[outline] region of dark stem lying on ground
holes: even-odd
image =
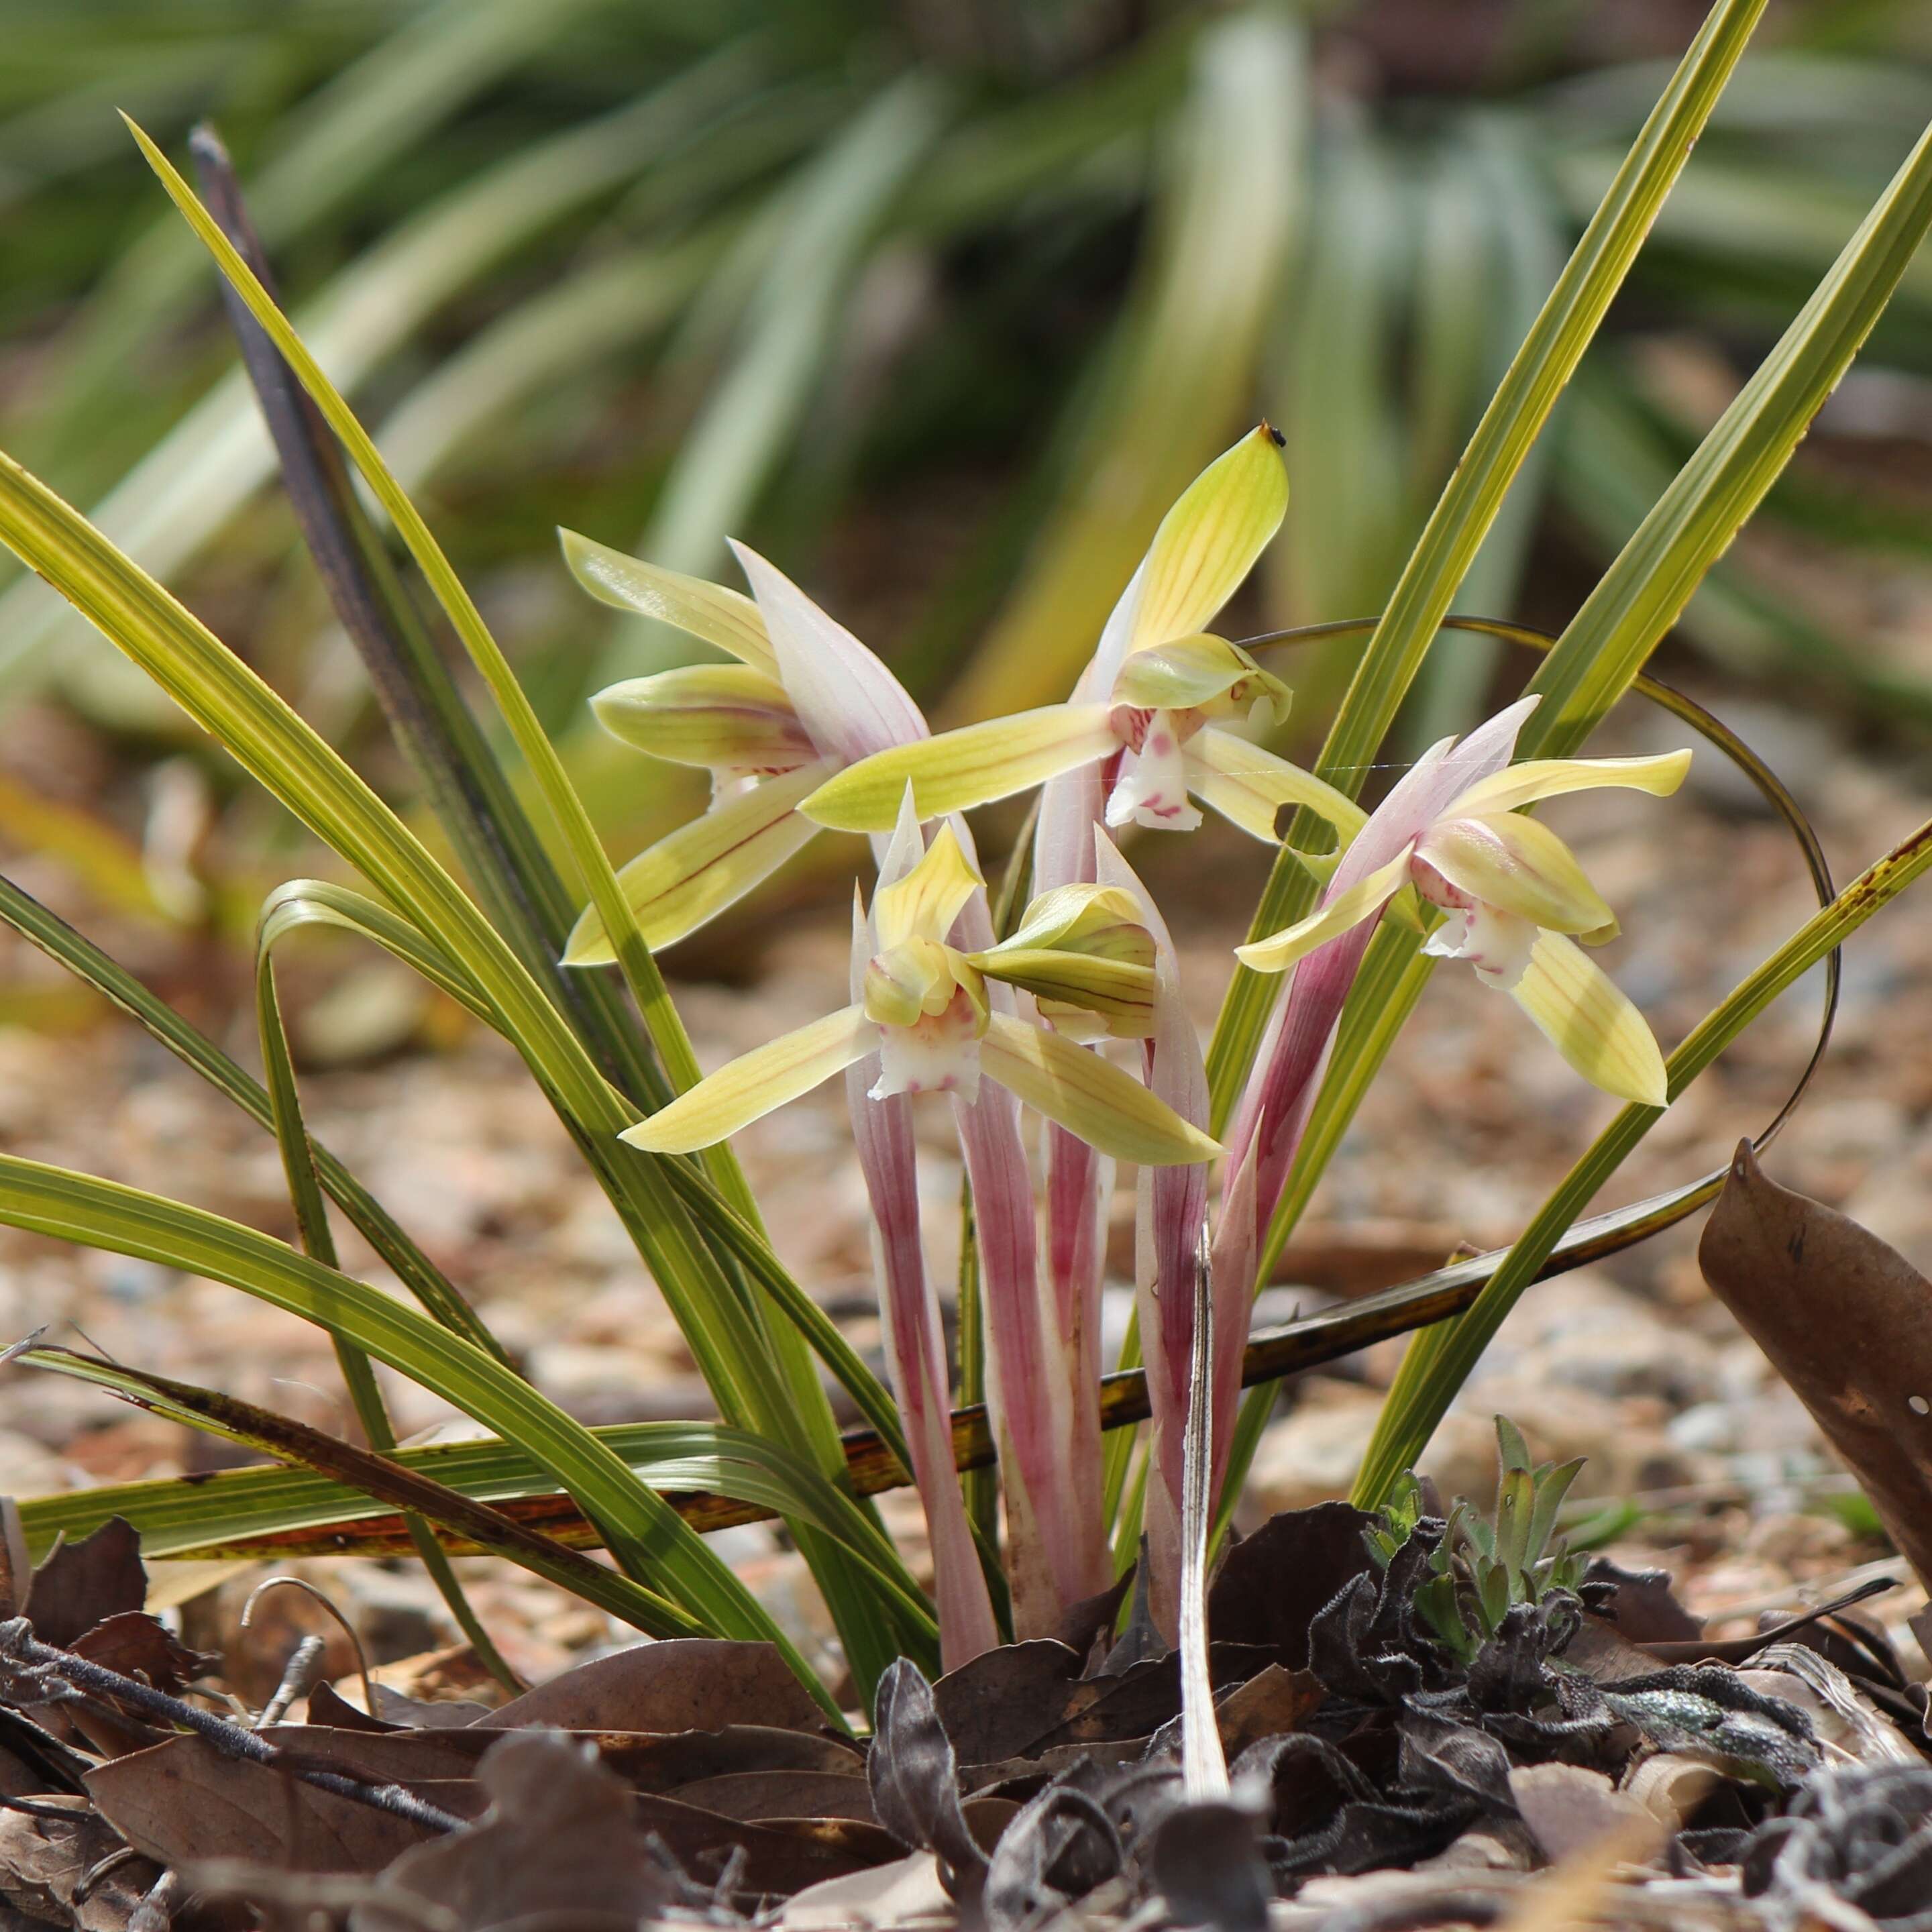
[[[146,1714],[199,1736],[221,1754],[279,1770],[314,1786],[440,1833],[463,1829],[465,1821],[422,1801],[398,1785],[374,1784],[312,1763],[256,1733],[84,1658],[38,1640],[24,1617],[0,1622],[0,1670],[42,1687],[56,1684]]]

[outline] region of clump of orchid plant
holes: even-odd
[[[934,735],[882,663],[764,560],[738,547],[757,603],[567,538],[572,567],[598,594],[670,620],[742,660],[633,680],[599,694],[596,715],[627,743],[716,773],[711,812],[632,862],[622,876],[648,932],[675,937],[740,896],[823,826],[872,835],[879,874],[870,909],[858,906],[848,1003],[721,1068],[623,1136],[660,1154],[700,1150],[842,1071],[874,1214],[892,1369],[932,1538],[945,1656],[954,1664],[992,1641],[994,1622],[945,1435],[949,1397],[938,1301],[920,1246],[909,1102],[944,1093],[953,1107],[981,1241],[989,1383],[1001,1458],[1016,1629],[1042,1634],[1113,1574],[1098,1483],[1097,1330],[1114,1163],[1138,1167],[1136,1287],[1154,1418],[1142,1510],[1155,1616],[1171,1630],[1175,1614],[1198,1276],[1207,1270],[1214,1337],[1207,1371],[1211,1483],[1225,1472],[1256,1266],[1348,994],[1378,922],[1394,912],[1425,932],[1428,953],[1468,961],[1485,982],[1509,993],[1583,1078],[1620,1099],[1663,1104],[1662,1057],[1642,1016],[1582,949],[1615,938],[1616,920],[1562,839],[1524,809],[1556,795],[1608,785],[1667,794],[1682,782],[1690,757],[1510,761],[1534,698],[1426,753],[1372,812],[1260,742],[1287,718],[1290,692],[1248,650],[1208,631],[1282,521],[1288,495],[1279,437],[1263,424],[1208,467],[1166,516],[1066,703]],[[1332,826],[1337,852],[1304,862],[1326,883],[1312,914],[1238,952],[1250,968],[1282,976],[1267,1034],[1233,1114],[1216,1204],[1206,1070],[1166,926],[1113,835],[1192,830],[1202,822],[1196,800],[1265,840],[1300,809]],[[963,811],[1040,787],[1030,860],[1036,895],[1009,934],[996,936]],[[593,912],[573,940],[573,961],[607,957]],[[1038,1116],[1037,1182],[1021,1117]]]

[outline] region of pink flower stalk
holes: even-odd
[[[1136,1301],[1151,1405],[1151,1462],[1144,1518],[1148,1550],[1150,1613],[1172,1641],[1178,1628],[1186,1427],[1191,1394],[1196,1270],[1209,1267],[1214,1354],[1210,1384],[1210,1493],[1216,1493],[1228,1462],[1250,1316],[1253,1270],[1252,1159],[1232,1172],[1225,1187],[1219,1232],[1210,1252],[1202,1253],[1208,1212],[1208,1170],[1204,1164],[1142,1171],[1136,1199]],[[1178,959],[1169,932],[1150,893],[1100,828],[1092,829],[1098,880],[1132,892],[1156,946],[1154,1028],[1144,1046],[1149,1088],[1182,1118],[1205,1127],[1210,1091],[1198,1036],[1181,994]]]
[[[958,826],[944,824],[928,847],[908,796],[884,860],[871,914],[860,925],[850,1004],[740,1057],[624,1133],[625,1140],[652,1152],[688,1153],[718,1140],[827,1079],[864,1062],[867,1078],[847,1085],[880,1232],[884,1298],[893,1329],[895,1368],[923,1483],[944,1604],[957,1614],[941,1636],[950,1654],[967,1654],[985,1635],[946,1432],[936,1318],[916,1251],[916,1202],[903,1104],[921,1091],[950,1095],[977,1208],[992,1404],[1002,1451],[1016,1621],[1028,1634],[1053,1628],[1064,1609],[1106,1578],[1093,1496],[1098,1468],[1072,1461],[1064,1342],[1040,1290],[1032,1183],[1018,1128],[1020,1100],[1107,1154],[1150,1164],[1202,1161],[1219,1149],[1125,1072],[1060,1034],[1016,1016],[1007,980],[1069,1016],[1090,1004],[1096,1024],[1143,1031],[1151,1005],[1151,939],[1122,920],[1123,898],[1089,887],[1038,902],[1006,944],[964,950],[992,937],[982,881]]]
[[[1664,1105],[1662,1057],[1640,1015],[1568,936],[1598,944],[1616,934],[1616,921],[1559,838],[1516,808],[1566,791],[1616,785],[1666,795],[1682,781],[1688,752],[1653,758],[1534,760],[1510,768],[1516,736],[1539,700],[1533,695],[1515,703],[1460,740],[1443,740],[1403,776],[1342,854],[1313,916],[1282,932],[1238,950],[1250,967],[1288,974],[1237,1113],[1229,1148],[1237,1165],[1254,1162],[1256,1252],[1263,1248],[1321,1081],[1345,1001],[1384,909],[1406,890],[1449,915],[1424,947],[1437,956],[1468,959],[1486,982],[1510,993],[1576,1069],[1603,1090],[1644,1104]]]

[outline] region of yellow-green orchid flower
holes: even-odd
[[[1648,758],[1534,760],[1508,765],[1516,734],[1538,700],[1520,700],[1458,746],[1448,740],[1432,750],[1390,797],[1337,867],[1321,907],[1312,916],[1237,952],[1243,963],[1258,971],[1280,973],[1372,920],[1406,886],[1448,915],[1424,945],[1430,955],[1468,961],[1485,984],[1510,993],[1574,1069],[1606,1093],[1645,1105],[1666,1104],[1663,1056],[1642,1016],[1575,942],[1598,945],[1617,936],[1616,920],[1564,842],[1540,821],[1520,815],[1518,808],[1566,793],[1616,786],[1666,796],[1680,785],[1690,760],[1688,750]]]
[[[685,936],[749,892],[808,843],[820,828],[798,814],[800,803],[841,767],[884,748],[928,734],[918,706],[883,662],[767,561],[744,545],[733,546],[756,598],[654,566],[566,530],[560,533],[566,559],[580,584],[604,603],[670,623],[737,660],[682,667],[610,686],[592,700],[598,720],[620,740],[660,758],[711,770],[716,788],[710,809],[625,865],[618,876],[647,944],[658,948]],[[615,955],[594,907],[582,915],[566,947],[566,964],[608,964]]]
[[[892,825],[902,790],[910,782],[921,818],[940,816],[992,801],[1088,765],[1102,768],[1107,784],[1105,823],[1187,830],[1202,822],[1195,798],[1257,837],[1274,842],[1276,815],[1283,805],[1309,806],[1335,824],[1346,844],[1366,816],[1345,795],[1228,728],[1285,718],[1288,690],[1238,646],[1204,632],[1280,526],[1288,491],[1276,432],[1264,423],[1211,464],[1173,506],[1112,615],[1070,701],[877,751],[826,779],[802,802],[804,814],[832,829],[878,832]]]
[[[871,1054],[879,1054],[881,1070],[868,1097],[944,1091],[970,1103],[985,1078],[1114,1158],[1156,1166],[1204,1161],[1217,1145],[1121,1069],[1058,1034],[995,1009],[986,995],[988,976],[1046,986],[1056,997],[1076,1004],[1090,976],[1112,1018],[1125,1016],[1134,961],[1043,946],[961,952],[949,940],[956,921],[983,883],[949,825],[916,860],[923,840],[908,798],[871,913],[873,952],[855,1004],[750,1052],[708,1077],[622,1136],[651,1152],[685,1153],[711,1145]],[[1044,926],[1086,937],[1077,910],[1063,908],[1041,916]],[[1121,909],[1096,895],[1103,926]],[[1143,1004],[1151,1012],[1151,966],[1147,965]],[[1048,964],[1039,956],[1064,950],[1064,964]]]

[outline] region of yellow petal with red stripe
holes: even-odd
[[[728,1064],[620,1136],[626,1142],[650,1152],[684,1154],[709,1147],[819,1084],[878,1048],[878,1030],[859,1006],[853,1006],[781,1036]]]
[[[1151,1166],[1187,1165],[1208,1160],[1221,1150],[1216,1142],[1186,1121],[1146,1088],[1094,1052],[1009,1016],[994,1012],[980,1045],[981,1074],[1006,1088],[1023,1102],[1112,1158]]]
[[[798,814],[797,806],[830,768],[820,762],[776,777],[718,801],[705,814],[652,845],[621,868],[616,876],[647,944],[654,949],[668,945],[699,927],[761,883],[817,835],[818,827]],[[575,968],[610,964],[616,956],[594,905],[581,914],[567,942],[562,963]]]

